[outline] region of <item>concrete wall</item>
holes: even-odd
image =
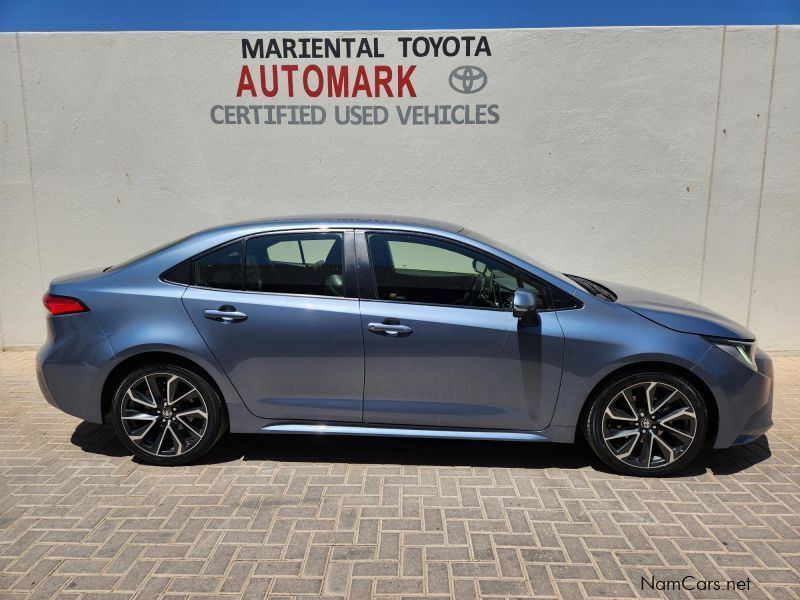
[[[423,32],[427,35],[486,35],[492,56],[402,57],[398,38],[403,32],[357,33],[352,36],[379,37],[384,59],[243,59],[240,33],[0,34],[0,117],[2,121],[0,152],[0,327],[4,347],[38,344],[44,337],[44,316],[38,300],[50,279],[66,272],[113,263],[196,229],[242,219],[302,212],[356,211],[400,213],[455,221],[521,248],[564,271],[640,285],[700,301],[751,327],[767,348],[800,349],[800,235],[800,27],[691,27]],[[242,65],[276,64],[417,65],[412,79],[417,98],[287,98],[284,90],[273,99],[235,97]],[[209,115],[213,104],[318,104],[329,111],[324,125],[215,125]],[[497,104],[500,118],[495,125],[402,125],[392,110],[412,104]],[[342,126],[333,121],[334,106],[372,104],[388,107],[392,118],[382,126]],[[488,85],[477,94],[459,94],[448,85],[449,72],[461,65],[477,65],[488,74]],[[261,34],[249,38],[300,38],[304,34]]]

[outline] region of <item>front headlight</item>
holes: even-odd
[[[757,370],[755,355],[756,357],[757,346],[755,341],[747,341],[726,339],[722,338],[706,337],[705,339],[721,350],[727,353],[754,370]]]

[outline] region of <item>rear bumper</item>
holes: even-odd
[[[69,414],[90,422],[101,423],[103,419],[101,403],[102,380],[101,373],[114,358],[114,352],[90,312],[57,316],[48,316],[48,339],[37,355],[37,377],[41,391],[48,403]]]
[[[759,350],[756,357],[757,370],[752,369],[715,347],[712,346],[694,370],[703,380],[709,383],[717,403],[719,418],[716,436],[713,441],[713,448],[726,448],[731,446],[749,443],[764,434],[772,426],[773,390],[773,371],[772,362],[767,354]]]

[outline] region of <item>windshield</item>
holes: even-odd
[[[565,283],[574,287],[576,282],[564,274],[540,262],[526,253],[471,230],[465,228],[459,232],[461,234],[488,245],[516,257],[561,280]]]
[[[610,289],[598,283],[586,278],[575,275],[567,274],[565,275],[574,281],[583,289],[596,297],[613,302],[617,300],[617,295]]]

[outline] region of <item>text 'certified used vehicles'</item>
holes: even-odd
[[[582,434],[599,457],[615,470],[636,475],[661,475],[685,466],[705,443],[718,449],[751,442],[772,425],[772,365],[747,329],[701,306],[659,293],[559,273],[473,232],[445,223],[384,217],[334,216],[285,219],[234,225],[201,232],[115,267],[54,280],[45,296],[50,336],[38,356],[39,383],[48,402],[87,421],[112,424],[125,446],[143,461],[167,465],[190,462],[206,453],[225,432],[304,433],[521,441],[572,442]]]

